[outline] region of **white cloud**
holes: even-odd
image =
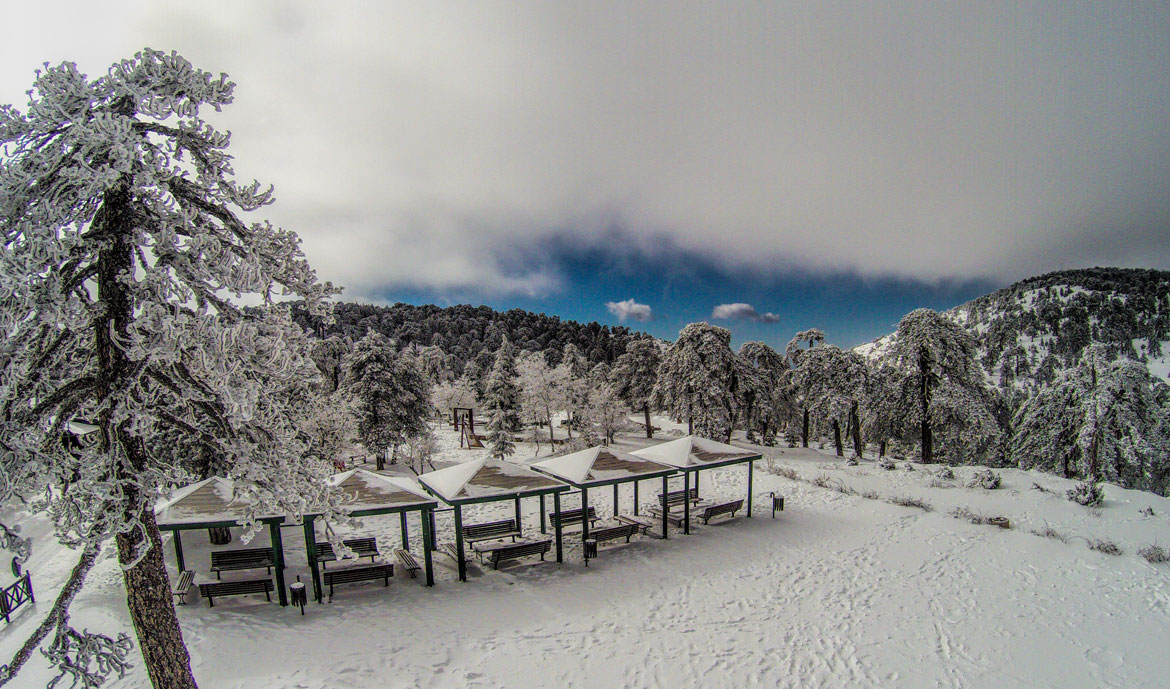
[[[777,314],[769,312],[759,313],[752,305],[745,303],[732,303],[718,305],[713,309],[711,319],[734,320],[749,320],[764,323],[777,323],[781,320]]]
[[[370,3],[337,8],[326,3],[158,2],[91,8],[87,3],[27,4],[8,24],[22,28],[0,44],[0,102],[23,106],[34,68],[71,58],[92,77],[145,45],[178,51],[204,70],[227,72],[238,84],[235,103],[210,119],[233,134],[231,152],[241,177],[275,183],[278,200],[262,214],[305,238],[306,251],[321,277],[350,287],[348,297],[389,285],[524,292],[556,289],[560,277],[541,267],[518,273],[499,257],[511,247],[532,247],[556,234],[592,243],[618,228],[636,250],[659,243],[702,254],[727,267],[777,272],[799,267],[911,278],[1013,278],[1067,265],[1168,265],[1170,256],[1170,127],[1170,32],[1170,3],[1143,3],[1112,13],[1087,0],[1063,2],[1058,15],[1009,3],[889,5],[856,8],[706,5],[678,13],[661,4],[494,4]]]
[[[618,318],[622,322],[630,319],[642,322],[648,321],[652,319],[652,311],[650,306],[638,303],[632,298],[619,302],[608,302],[605,304],[608,310]]]

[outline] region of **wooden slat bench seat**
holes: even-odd
[[[218,580],[222,571],[229,571],[266,567],[267,572],[271,574],[271,569],[274,565],[274,552],[272,547],[264,547],[264,548],[211,551],[211,571],[215,572]]]
[[[658,494],[658,498],[659,504],[667,509],[671,509],[677,506],[682,506],[687,499],[688,491],[683,490],[669,492],[664,494]],[[691,488],[689,492],[690,500],[692,504],[700,502],[697,488]]]
[[[618,525],[598,528],[589,530],[589,538],[595,540],[599,543],[611,540],[616,540],[622,538],[628,543],[631,537],[639,531],[640,525],[631,523],[625,523]]]
[[[733,501],[709,506],[703,509],[699,517],[703,524],[707,524],[711,518],[727,513],[730,517],[734,517],[735,513],[742,508],[744,500],[740,499]]]
[[[533,541],[524,541],[513,543],[501,543],[482,547],[481,556],[486,555],[488,561],[497,569],[500,562],[511,559],[516,559],[530,555],[540,554],[542,562],[544,559],[544,555],[549,552],[552,542],[551,538]]]
[[[438,545],[438,551],[445,554],[458,562],[459,556],[455,543],[443,543]]]
[[[409,572],[411,578],[416,578],[417,572],[421,570],[421,567],[411,552],[405,549],[396,549],[394,552],[401,566]]]
[[[199,584],[200,595],[208,599],[209,607],[214,607],[213,599],[217,597],[235,595],[242,595],[254,593],[264,593],[267,600],[271,601],[271,592],[275,590],[272,580],[268,578],[260,579]]]
[[[463,539],[470,544],[480,541],[501,539],[510,537],[513,542],[522,534],[514,519],[503,520],[478,524],[463,525]]]
[[[549,513],[550,524],[555,528],[559,522],[562,529],[571,525],[580,525],[587,519],[591,528],[595,522],[599,520],[594,507],[589,505],[587,515],[583,509],[579,508],[567,510],[561,510],[559,513],[554,511]]]
[[[185,570],[179,573],[178,579],[173,588],[173,593],[177,600],[179,605],[186,605],[186,597],[193,584],[194,574],[193,570]]]
[[[647,535],[649,531],[655,524],[651,519],[637,515],[624,515],[620,514],[615,516],[616,520],[621,523],[636,526],[642,535]]]
[[[393,575],[393,564],[376,564],[332,570],[324,573],[324,582],[329,588],[329,597],[331,602],[334,584],[349,583],[368,580],[384,579],[384,586],[388,586],[390,579]]]
[[[380,554],[377,548],[376,537],[361,537],[363,538],[346,539],[342,541],[344,545],[351,549],[357,558],[370,557],[372,563]],[[327,562],[337,561],[337,557],[331,543],[325,542],[316,543],[317,560],[325,567]]]
[[[677,527],[682,527],[684,520],[684,512],[666,511],[665,518],[667,522]],[[656,506],[651,506],[646,508],[647,513],[658,520],[662,519],[664,515],[663,510]]]

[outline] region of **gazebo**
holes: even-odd
[[[432,562],[430,549],[432,514],[438,503],[410,480],[390,477],[357,468],[331,476],[330,483],[338,488],[345,496],[343,508],[352,518],[398,513],[400,517],[401,541],[403,549],[409,550],[409,541],[407,516],[410,511],[419,511],[422,523],[424,566],[427,587],[434,585]],[[317,558],[314,522],[319,514],[306,514],[304,518],[304,532],[307,558],[313,584],[315,598],[320,603],[322,592],[321,579]]]
[[[180,573],[186,569],[182,547],[181,532],[185,530],[240,526],[251,504],[248,500],[235,494],[234,481],[223,477],[212,477],[177,490],[167,501],[156,507],[156,518],[159,529],[172,531],[177,566]],[[274,556],[273,570],[276,578],[275,586],[280,604],[287,605],[287,597],[284,578],[284,557],[280,526],[286,519],[282,516],[261,516],[260,521],[267,524]]]
[[[608,447],[598,446],[531,464],[532,468],[564,481],[581,490],[582,510],[588,510],[588,492],[590,488],[599,488],[609,485],[613,485],[615,517],[618,509],[618,487],[621,483],[634,482],[633,502],[635,515],[638,508],[638,481],[662,477],[664,494],[667,489],[667,477],[678,471],[675,467]],[[582,542],[589,538],[589,522],[585,519],[582,524]],[[664,515],[662,522],[663,538],[667,538],[667,523]]]
[[[567,484],[527,467],[488,457],[479,459],[423,474],[417,478],[427,491],[453,507],[459,581],[466,581],[466,558],[463,546],[463,529],[462,508],[466,505],[514,499],[517,528],[521,523],[521,498],[553,494],[556,508],[560,510],[560,494],[570,488]],[[561,529],[558,524],[556,531],[557,562],[563,562],[562,551]]]
[[[684,490],[689,496],[690,490],[690,474],[695,473],[695,488],[698,489],[699,471],[706,469],[744,463],[748,463],[748,473],[746,507],[746,516],[751,517],[752,495],[753,462],[762,458],[761,453],[736,447],[728,444],[694,436],[688,436],[638,450],[631,454],[674,467],[683,473],[684,481]],[[689,534],[690,518],[690,499],[683,501],[684,511],[683,528],[685,534]]]

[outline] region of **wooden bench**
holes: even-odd
[[[362,537],[364,538],[347,539],[342,541],[344,545],[352,550],[357,558],[370,557],[372,563],[380,554],[377,548],[376,537]],[[316,543],[317,559],[324,569],[325,563],[338,560],[331,543],[326,542]]]
[[[579,508],[549,513],[550,524],[555,528],[559,522],[562,529],[567,525],[582,524],[587,519],[591,528],[595,522],[599,520],[594,507],[589,505],[587,515],[583,509]]]
[[[525,541],[498,545],[485,552],[494,569],[498,569],[498,565],[501,561],[539,554],[543,562],[545,554],[549,552],[552,543],[551,539],[534,541]]]
[[[615,540],[625,537],[627,544],[633,535],[639,531],[640,525],[631,523],[624,523],[619,525],[599,528],[590,530],[589,534],[589,538],[595,540],[599,543],[611,540]]]
[[[200,595],[208,599],[209,607],[214,607],[213,597],[250,594],[255,593],[264,593],[267,600],[271,601],[271,592],[275,590],[271,578],[199,584]]]
[[[177,581],[173,589],[173,594],[177,599],[179,605],[186,605],[186,597],[193,583],[194,573],[192,570],[185,570],[180,573]]]
[[[677,506],[682,506],[687,500],[688,491],[684,490],[679,490],[657,495],[660,505],[664,508],[669,510]],[[700,502],[697,488],[691,488],[689,491],[689,498],[692,504]]]
[[[510,537],[514,543],[516,538],[522,534],[514,518],[492,522],[464,525],[462,530],[464,542],[471,544],[481,541],[499,539]]]
[[[393,574],[393,564],[376,564],[332,570],[324,573],[324,582],[329,588],[330,603],[333,596],[333,588],[335,584],[348,583],[369,580],[384,579],[384,586],[388,586],[390,578]]]
[[[228,571],[259,568],[264,567],[269,574],[275,563],[274,558],[274,552],[272,546],[263,548],[211,551],[211,571],[215,572],[218,580],[222,571]]]
[[[620,514],[615,516],[615,520],[621,523],[631,525],[636,527],[642,535],[647,535],[650,528],[654,526],[654,521],[637,515],[622,515]]]
[[[458,562],[459,556],[455,543],[443,543],[438,545],[438,551],[447,555]]]
[[[411,552],[405,549],[396,549],[394,552],[401,566],[409,572],[411,578],[416,578],[417,572],[421,570],[421,567]]]
[[[738,510],[742,508],[744,500],[741,499],[730,502],[712,505],[705,507],[699,515],[699,519],[706,525],[711,518],[724,514],[729,514],[732,518]]]

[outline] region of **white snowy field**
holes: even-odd
[[[605,544],[587,569],[574,542],[563,565],[530,558],[493,570],[472,564],[466,584],[457,581],[452,560],[436,554],[436,587],[429,589],[400,572],[388,589],[379,582],[338,586],[333,603],[309,605],[305,615],[255,596],[224,598],[212,609],[193,592],[179,614],[197,678],[203,687],[291,688],[342,687],[1020,687],[1167,687],[1170,665],[1164,644],[1170,629],[1170,564],[1150,565],[1136,550],[1155,542],[1170,548],[1170,500],[1107,485],[1105,506],[1095,511],[1066,501],[1061,493],[1073,483],[1042,474],[1003,469],[1003,487],[993,491],[961,487],[974,468],[958,467],[953,487],[933,487],[930,468],[882,470],[871,461],[849,468],[824,451],[765,447],[766,460],[756,464],[754,516],[698,525],[688,537],[672,528],[669,541],[640,536],[630,544]],[[129,629],[119,571],[107,553],[74,606],[74,625],[108,633]],[[0,632],[0,654],[6,660],[47,608],[73,559],[69,552],[42,536],[29,566],[40,603]],[[746,466],[702,472],[704,497],[735,499],[746,491]],[[823,474],[857,490],[927,500],[933,512],[841,493],[807,483]],[[398,519],[394,516],[367,518],[354,532],[375,535],[386,553],[399,541]],[[290,578],[308,580],[299,528],[284,530]],[[956,506],[1012,519],[1011,531],[962,521],[946,514]],[[206,534],[191,531],[184,543],[188,563],[206,580]],[[512,504],[469,507],[469,522],[511,516]],[[442,460],[478,458],[478,451],[458,450],[454,435],[444,430]],[[41,687],[48,671],[38,657],[16,686]],[[1088,549],[1088,539],[1112,539],[1124,552],[1115,557]],[[607,488],[589,494],[601,514],[612,513],[612,492]],[[128,677],[112,686],[148,687],[139,660]],[[767,496],[772,490],[786,496],[786,510],[772,520]],[[768,474],[769,461],[794,468],[805,482]],[[525,528],[537,531],[537,501],[524,504]],[[440,541],[451,537],[451,515],[439,516]],[[643,504],[659,491],[659,480],[641,486]],[[1045,527],[1065,535],[1067,542],[1028,533]],[[630,450],[647,442],[628,435],[618,445]],[[630,509],[631,487],[622,487],[623,512]],[[417,517],[410,518],[415,549],[419,542]],[[168,565],[173,569],[173,552],[166,536]],[[514,460],[533,454],[526,445]],[[1034,490],[1035,482],[1057,494]]]

